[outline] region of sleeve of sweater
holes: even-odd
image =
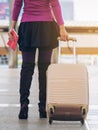
[[[12,13],[12,20],[17,21],[18,17],[20,13],[21,7],[22,9],[23,0],[14,0]]]
[[[64,24],[64,21],[62,15],[61,7],[59,1],[60,0],[50,0],[50,6],[52,10],[54,16],[58,24],[60,25]]]

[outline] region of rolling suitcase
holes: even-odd
[[[83,64],[76,64],[72,63],[64,64],[58,63],[60,64],[52,64],[48,67],[47,74],[47,92],[46,103],[46,107],[47,115],[49,120],[49,124],[52,124],[53,120],[68,121],[81,121],[82,124],[84,124],[84,121],[87,115],[89,106],[89,91],[88,78],[88,74],[86,66]]]

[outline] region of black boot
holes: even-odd
[[[22,105],[21,106],[19,115],[19,119],[27,119],[28,117],[28,105],[26,104],[24,104]]]
[[[38,104],[39,108],[39,117],[42,118],[47,118],[47,114],[45,108],[46,107],[44,103],[44,105],[40,103]]]
[[[24,62],[22,65],[22,67],[20,75],[20,102],[21,106],[19,115],[19,119],[27,119],[28,117],[28,109],[29,99],[28,98],[30,94],[30,89],[32,78],[32,76],[34,72],[34,68],[35,64],[33,63],[28,63]]]
[[[50,63],[41,63],[43,64],[39,63],[38,65],[39,77],[39,105],[38,103],[39,109],[39,117],[42,118],[46,118],[47,117],[46,110],[46,72],[48,67]]]

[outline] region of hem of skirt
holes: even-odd
[[[58,45],[51,47],[35,47],[29,48],[25,47],[27,48],[19,47],[20,52],[21,51],[28,51],[26,52],[31,51],[32,51],[36,48],[38,48],[43,50],[46,49],[44,50],[49,50],[54,49],[58,47]]]

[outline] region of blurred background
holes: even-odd
[[[75,42],[76,48],[76,54],[75,58],[77,63],[83,63],[87,66],[88,70],[89,83],[90,105],[89,113],[87,119],[87,123],[88,121],[89,128],[85,128],[77,125],[72,125],[68,124],[68,126],[63,124],[63,128],[69,130],[69,129],[80,130],[98,130],[98,101],[95,99],[98,99],[98,0],[59,0],[60,2],[64,20],[65,24],[65,28],[66,28],[70,36],[77,38],[77,42]],[[18,49],[18,45],[16,50],[12,51],[7,45],[8,37],[8,31],[10,27],[11,21],[11,13],[13,5],[14,0],[0,0],[0,100],[0,111],[1,115],[0,122],[0,128],[3,130],[17,130],[15,129],[20,130],[26,130],[30,128],[30,130],[34,127],[36,129],[52,129],[48,124],[44,121],[41,122],[37,120],[37,112],[35,112],[36,108],[37,108],[36,104],[38,88],[37,78],[38,74],[36,68],[35,71],[34,80],[31,93],[31,108],[30,119],[28,122],[20,122],[16,119],[19,107],[19,102],[18,104],[19,98],[18,90],[19,84],[19,77],[21,62],[21,53]],[[72,49],[73,44],[74,43],[70,42],[69,43],[62,45],[59,58],[61,63],[73,62],[73,47]],[[53,52],[52,61],[53,63],[57,63],[58,59],[58,48],[56,48]],[[59,125],[55,124],[54,126],[53,124],[53,129],[56,128],[61,130],[61,125]],[[21,17],[21,15],[23,11],[21,9],[21,11],[18,22],[19,24]],[[69,45],[71,49],[68,49],[68,45]],[[17,25],[16,32],[18,28],[18,24]],[[37,61],[37,55],[36,57],[36,63]],[[13,69],[8,69],[11,68]],[[36,117],[36,122],[35,120]]]
[[[70,35],[76,37],[77,39],[77,43],[78,43],[76,47],[77,60],[78,62],[82,61],[86,63],[87,64],[91,64],[95,65],[98,64],[98,40],[97,36],[98,32],[98,12],[97,14],[98,10],[97,4],[98,6],[98,0],[59,0],[61,5],[63,16],[65,22],[65,26]],[[21,63],[21,55],[18,49],[14,52],[8,48],[8,47],[6,44],[8,39],[7,38],[7,33],[10,26],[11,12],[13,4],[13,0],[0,0],[0,66],[4,65],[10,67],[19,67],[19,66]],[[72,55],[64,49],[62,51],[62,55],[63,61],[67,56],[67,62],[69,60],[70,60]],[[57,59],[57,53],[54,53],[53,60],[53,61]],[[21,18],[22,10],[21,11],[18,23],[19,23]],[[66,57],[65,53],[67,53],[67,55]],[[18,29],[18,26],[17,27]]]

